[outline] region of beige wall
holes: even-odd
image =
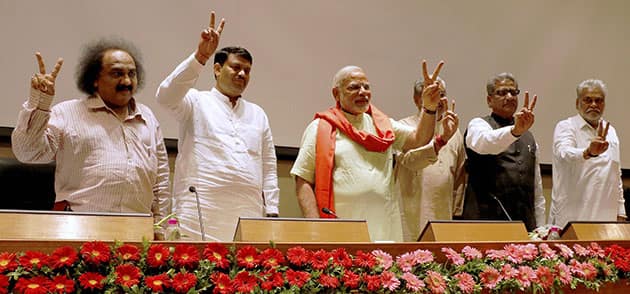
[[[302,216],[295,194],[295,184],[293,179],[289,173],[293,163],[293,161],[287,160],[278,160],[278,177],[280,192],[280,217],[300,217]],[[552,179],[550,175],[543,175],[543,180],[544,194],[547,199],[547,205],[549,208],[552,183]],[[9,145],[5,144],[0,144],[0,157],[14,157]],[[169,161],[171,168],[171,179],[174,166],[175,154],[169,154]],[[624,186],[630,186],[630,178],[624,178]]]

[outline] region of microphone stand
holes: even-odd
[[[498,203],[504,214],[505,214],[509,221],[512,221],[512,219],[505,208],[502,203],[494,194],[490,194],[491,197]]]
[[[200,207],[200,202],[198,192],[197,192],[195,187],[194,186],[190,186],[189,189],[189,191],[195,194],[197,207],[198,213],[198,220],[200,225],[201,237],[202,241],[205,241],[205,232],[203,224],[203,220]]]
[[[334,217],[334,218],[338,218],[338,217],[334,212],[329,209],[325,207],[324,207],[320,210],[324,213],[328,215],[330,215]]]

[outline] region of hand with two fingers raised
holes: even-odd
[[[586,158],[595,157],[605,152],[609,148],[609,143],[606,139],[608,132],[610,124],[608,121],[605,126],[602,120],[600,120],[597,130],[597,134],[591,141],[589,145],[584,152],[584,157]]]
[[[44,93],[53,97],[55,93],[55,81],[63,63],[63,59],[61,58],[58,59],[56,64],[51,72],[47,74],[45,64],[40,52],[36,52],[35,55],[37,59],[39,68],[39,72],[34,74],[31,78],[31,87]]]
[[[197,51],[195,53],[195,57],[201,64],[205,65],[206,63],[214,53],[218,46],[221,34],[223,30],[225,22],[225,19],[221,19],[219,25],[215,28],[215,12],[211,10],[209,27],[205,29],[201,32],[200,40],[199,42]]]
[[[424,109],[430,112],[435,112],[439,106],[441,96],[440,83],[437,79],[440,71],[444,64],[444,61],[440,61],[436,68],[434,70],[433,74],[429,76],[428,72],[426,60],[422,60],[422,67],[423,71],[424,85],[423,90],[421,95],[422,103]]]
[[[529,94],[527,91],[525,92],[524,105],[520,110],[514,114],[514,124],[511,131],[512,135],[518,137],[527,131],[533,126],[535,119],[534,113],[533,111],[536,104],[537,98],[535,94],[530,105],[529,100]]]

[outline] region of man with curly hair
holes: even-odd
[[[134,95],[144,82],[144,71],[136,49],[127,41],[102,39],[87,45],[77,67],[76,80],[78,88],[88,96],[65,101],[51,107],[55,92],[55,81],[64,60],[60,58],[51,72],[47,72],[43,58],[39,52],[35,53],[40,70],[32,76],[30,94],[18,116],[18,120],[12,136],[12,149],[18,160],[27,163],[43,163],[56,162],[55,180],[56,206],[75,211],[124,213],[128,212],[153,213],[155,219],[159,220],[170,204],[169,171],[166,150],[158,121],[150,109],[146,106],[137,102]]]

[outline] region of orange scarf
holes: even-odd
[[[355,129],[345,116],[338,102],[336,106],[323,112],[319,112],[315,114],[315,119],[319,118],[316,142],[315,195],[319,213],[321,218],[334,218],[334,216],[322,212],[322,208],[327,208],[334,211],[334,201],[332,171],[334,166],[334,162],[336,135],[338,129],[355,142],[361,145],[367,150],[373,152],[385,152],[394,142],[395,137],[389,117],[383,113],[374,106],[370,105],[366,113],[371,114],[376,130],[377,136]]]

